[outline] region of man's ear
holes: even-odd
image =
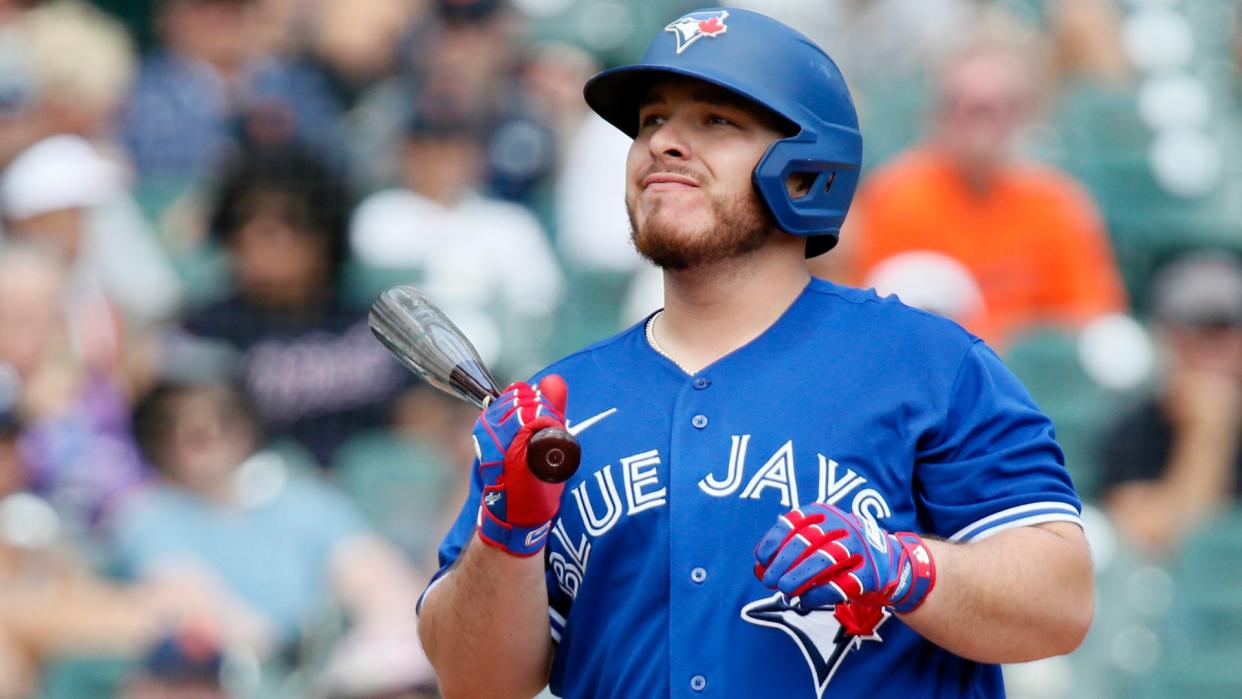
[[[819,173],[815,172],[796,172],[790,174],[786,181],[786,187],[792,199],[798,199],[807,195],[814,184],[815,180]]]

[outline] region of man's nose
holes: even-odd
[[[658,160],[665,159],[683,160],[689,157],[691,151],[684,125],[679,119],[669,118],[652,133],[649,143],[649,148],[653,157]]]

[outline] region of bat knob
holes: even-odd
[[[529,441],[527,449],[527,464],[534,475],[541,480],[550,483],[560,483],[569,479],[577,470],[581,457],[580,445],[573,435],[561,428],[548,427],[534,434]]]

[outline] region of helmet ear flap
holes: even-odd
[[[827,153],[814,134],[805,131],[797,136],[775,142],[760,160],[753,174],[754,183],[780,228],[789,233],[802,236],[838,235],[858,182],[859,170],[857,164],[861,158],[861,138],[855,138],[853,143],[842,143],[838,153]],[[789,184],[791,177],[809,185],[804,193],[791,194]]]

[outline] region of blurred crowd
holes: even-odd
[[[600,67],[636,59],[652,32],[697,4],[673,0],[0,0],[0,697],[435,697],[435,680],[417,644],[413,603],[435,565],[435,547],[464,494],[474,409],[421,383],[374,342],[365,320],[370,302],[388,285],[415,283],[465,331],[502,384],[639,320],[662,305],[660,274],[633,251],[622,195],[626,138],[587,110],[580,87]],[[1054,420],[1083,499],[1102,584],[1116,585],[1079,657],[1011,671],[1013,696],[1129,696],[1127,688],[1181,678],[1178,628],[1197,614],[1242,621],[1242,604],[1222,609],[1180,592],[1202,574],[1188,567],[1203,539],[1242,562],[1242,527],[1228,517],[1242,482],[1242,164],[1242,88],[1242,4],[1231,0],[756,0],[734,3],[790,22],[828,49],[850,80],[864,128],[863,182],[837,250],[812,262],[816,275],[870,288],[956,320],[1000,350]],[[1242,649],[1236,630],[1219,649]]]

